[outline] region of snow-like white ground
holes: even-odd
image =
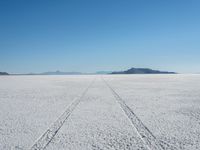
[[[22,149],[24,150],[34,148],[52,150],[57,149],[70,149],[74,150],[91,149],[134,149],[132,150],[141,149],[167,149],[190,150],[196,150],[200,149],[200,75],[106,75],[102,76],[86,75],[84,76],[81,75],[77,76],[0,76],[0,149]]]
[[[90,76],[28,76],[1,76],[0,79],[0,150],[19,149],[28,149],[34,142],[37,139],[44,133],[51,123],[55,121],[65,110],[68,105],[81,94],[90,83],[94,77]]]
[[[49,150],[61,149],[63,150],[68,149],[77,150],[100,149],[113,149],[117,150],[128,149],[142,149],[147,150],[147,149],[131,124],[128,119],[124,114],[119,105],[110,91],[107,86],[103,83],[101,79],[96,79],[95,83],[92,85],[80,103],[71,115],[68,120],[59,131],[58,133],[46,149]]]
[[[177,149],[192,150],[200,150],[200,75],[120,75],[118,76],[106,76],[104,77],[109,83],[113,88],[141,120],[156,137],[157,139],[168,143],[169,144],[176,146]]]

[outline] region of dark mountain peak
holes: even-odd
[[[177,74],[174,72],[163,71],[148,69],[150,68],[133,68],[135,67],[131,68],[127,70],[123,71],[113,72],[110,74]]]
[[[0,72],[0,75],[10,75],[6,72]]]

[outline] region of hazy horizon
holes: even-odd
[[[0,72],[17,73],[36,73],[59,70],[66,72],[81,72],[116,71],[125,70],[132,67],[143,68],[148,68],[165,71],[173,71],[181,73],[200,73],[200,62],[199,58],[200,54],[200,8],[200,1],[196,0],[183,0],[181,1],[177,0],[161,1],[157,0],[147,1],[133,1],[129,0],[125,1],[108,1],[104,0],[100,1],[94,1],[90,0],[82,1],[78,0],[72,1],[45,1],[38,1],[9,0],[0,2]]]

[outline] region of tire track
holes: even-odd
[[[132,110],[129,106],[127,106],[125,102],[122,99],[108,83],[102,78],[103,82],[106,84],[111,91],[122,109],[125,113],[128,118],[131,122],[133,126],[136,130],[138,134],[142,140],[149,150],[177,150],[179,149],[163,141],[161,141],[157,140],[155,136],[153,134],[142,122]]]
[[[50,126],[42,136],[38,138],[30,149],[31,150],[44,150],[49,143],[50,143],[53,138],[57,133],[59,130],[63,125],[72,112],[77,106],[80,102],[81,100],[85,95],[89,89],[95,81],[95,78],[90,84],[84,91],[80,97],[73,101],[61,116]]]

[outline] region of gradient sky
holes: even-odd
[[[127,69],[131,67],[148,67],[154,69],[191,73],[200,72],[200,0],[99,0],[4,0],[0,0],[0,71],[6,71],[10,73],[18,73],[39,72],[59,70],[64,71],[72,71],[93,72],[101,70],[120,70]]]

